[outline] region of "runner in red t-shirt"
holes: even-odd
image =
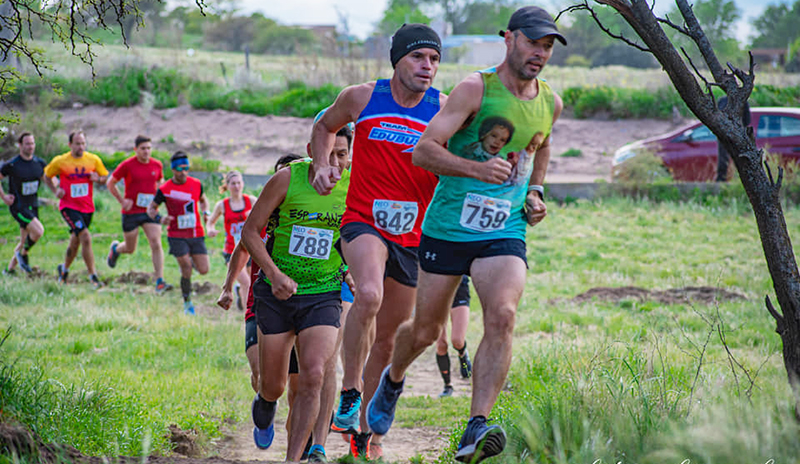
[[[394,71],[391,79],[370,82],[345,88],[313,128],[310,153],[315,163],[316,174],[313,185],[320,194],[328,194],[340,177],[326,163],[335,132],[349,122],[356,122],[350,187],[341,228],[341,246],[344,258],[355,281],[357,295],[344,326],[344,371],[340,403],[331,430],[352,435],[351,452],[358,458],[377,459],[382,455],[381,436],[370,436],[366,422],[359,414],[364,394],[364,407],[377,387],[383,369],[388,363],[394,348],[394,335],[401,323],[411,317],[415,302],[418,264],[417,251],[421,234],[421,223],[437,183],[432,173],[413,165],[410,155],[421,134],[447,98],[431,86],[439,65],[441,42],[435,31],[423,24],[406,24],[393,35],[390,56]]]
[[[230,192],[230,196],[217,203],[206,223],[207,236],[214,239],[219,233],[215,227],[217,220],[223,216],[225,240],[223,250],[223,256],[227,265],[235,248],[241,237],[242,228],[256,200],[253,196],[243,193],[244,183],[242,175],[239,171],[230,171],[226,176],[220,189],[220,193]],[[246,300],[251,281],[249,274],[243,269],[236,277],[238,284],[238,293],[237,304],[239,311],[243,309],[242,302]]]
[[[205,235],[200,214],[201,209],[205,214],[208,207],[208,201],[199,180],[188,175],[189,163],[188,156],[179,150],[171,157],[171,167],[174,177],[160,186],[147,209],[147,214],[152,218],[156,218],[160,203],[166,203],[167,215],[160,220],[162,224],[168,225],[168,233],[169,253],[175,257],[179,265],[181,273],[181,288],[184,301],[184,314],[195,315],[194,307],[191,301],[191,278],[193,265],[201,275],[208,273],[209,263],[205,241]]]
[[[173,287],[163,280],[163,263],[164,259],[161,241],[161,225],[159,217],[151,218],[147,215],[147,206],[152,202],[159,184],[163,179],[163,167],[160,161],[151,157],[152,143],[149,137],[138,135],[135,140],[135,155],[122,162],[109,177],[106,184],[109,191],[122,206],[122,223],[124,242],[113,241],[106,261],[110,268],[114,268],[120,255],[133,253],[136,249],[139,235],[139,226],[143,229],[151,249],[151,256],[156,282],[155,291],[159,294]],[[124,196],[118,191],[117,184],[124,180]]]

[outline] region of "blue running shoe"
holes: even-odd
[[[28,259],[28,255],[24,255],[19,251],[15,251],[15,256],[20,268],[25,272],[29,274],[32,273],[32,269],[29,265]]]
[[[273,441],[275,433],[274,432],[274,423],[269,425],[269,427],[265,429],[260,429],[254,426],[253,433],[255,445],[260,449],[264,450],[268,449],[271,445]]]
[[[368,404],[367,411],[367,422],[371,430],[378,435],[385,435],[389,430],[394,419],[395,410],[397,402],[403,390],[403,380],[399,388],[394,388],[390,385],[389,372],[391,365],[388,365],[384,370],[381,376],[380,382],[372,398]]]
[[[192,302],[190,301],[185,301],[184,304],[184,314],[187,315],[195,315],[195,309]]]
[[[469,422],[459,444],[455,459],[460,462],[476,464],[487,458],[498,455],[504,450],[506,443],[506,435],[503,429],[498,425],[487,425],[484,417],[474,417]]]
[[[361,402],[361,393],[354,388],[349,390],[342,390],[340,397],[340,403],[330,428],[334,432],[346,434],[355,434],[359,432],[359,425]]]

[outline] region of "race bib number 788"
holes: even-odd
[[[294,225],[292,231],[290,238],[289,253],[296,256],[324,260],[329,258],[333,242],[334,233],[330,230],[320,228],[306,227]]]

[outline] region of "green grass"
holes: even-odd
[[[492,413],[492,420],[503,425],[510,437],[507,453],[494,462],[580,463],[679,462],[794,462],[800,450],[781,353],[782,344],[763,305],[763,295],[773,294],[753,216],[746,203],[680,203],[608,198],[548,206],[548,218],[528,233],[529,276],[517,318],[512,368],[506,387]],[[72,267],[77,283],[58,287],[53,281],[4,276],[0,282],[0,329],[13,329],[1,348],[2,380],[18,394],[0,396],[3,417],[14,417],[38,431],[46,441],[58,441],[95,455],[169,453],[164,435],[169,423],[197,430],[207,453],[227,421],[247,420],[252,393],[241,341],[242,318],[239,312],[223,313],[212,308],[216,293],[198,297],[200,317],[183,318],[177,292],[156,298],[149,289],[115,283],[100,293],[90,290],[80,257]],[[445,401],[424,397],[404,397],[399,406],[396,427],[438,426],[450,437],[439,461],[450,462],[470,407],[468,397]],[[717,287],[747,295],[744,301],[668,304],[638,300],[574,302],[573,297],[592,288],[634,286],[655,290],[693,286]],[[101,277],[113,279],[126,271],[151,269],[145,239],[134,256],[124,256],[113,271],[102,262],[111,240],[120,237],[118,207],[101,191],[92,228]],[[47,232],[32,252],[31,263],[50,273],[60,263],[68,235],[54,208],[41,209]],[[195,281],[223,281],[220,239],[210,241],[212,271]],[[9,258],[18,226],[5,214],[0,215],[0,234],[9,241],[0,246],[0,256]],[[479,303],[474,297],[468,340],[473,353],[482,333]],[[728,349],[756,381],[752,390],[741,368],[732,370],[726,349],[713,328],[724,330]],[[800,229],[800,208],[785,207],[788,230]],[[178,271],[173,259],[166,257],[166,280],[177,283]],[[24,392],[46,393],[47,402]]]

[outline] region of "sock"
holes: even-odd
[[[387,372],[386,379],[388,384],[391,389],[395,390],[402,389],[404,384],[404,379],[399,382],[394,382],[389,375],[387,370]]]
[[[451,385],[450,364],[450,359],[448,354],[441,355],[437,354],[436,357],[436,361],[445,385],[446,386]]]
[[[34,241],[29,237],[27,237],[26,240],[25,245],[24,243],[23,248],[26,252],[32,248],[36,243],[36,241]]]
[[[467,345],[466,341],[465,340],[463,347],[459,349],[454,347],[457,351],[460,357],[463,357],[466,351]]]
[[[268,428],[273,423],[275,414],[277,407],[277,401],[266,401],[258,394],[253,402],[252,409],[252,415],[255,426],[262,430]]]
[[[185,302],[190,301],[192,288],[191,287],[191,278],[181,277],[180,282],[183,298]]]

